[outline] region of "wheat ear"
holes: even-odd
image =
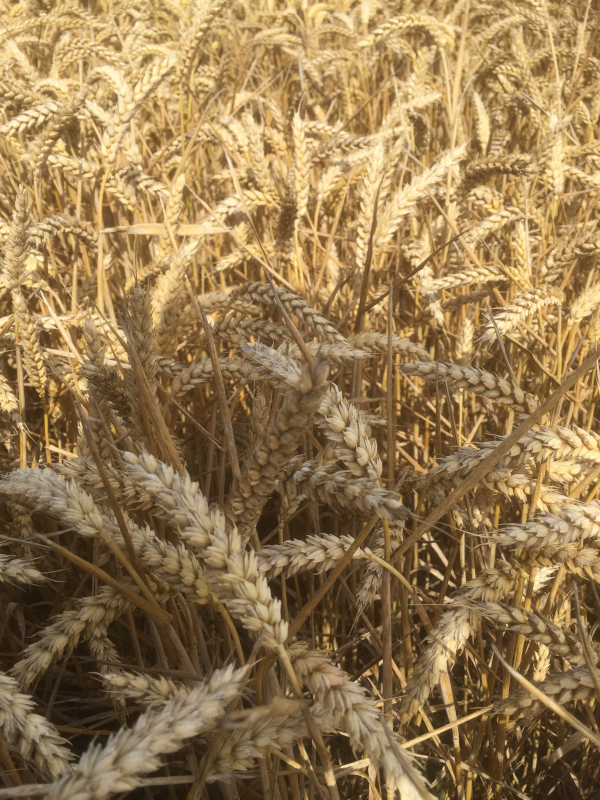
[[[504,625],[511,631],[547,647],[552,653],[565,659],[574,667],[582,667],[586,664],[583,646],[579,640],[569,631],[544,618],[540,614],[522,609],[517,609],[504,603],[498,603],[475,601],[473,604],[481,615],[499,625]]]
[[[503,599],[513,590],[518,574],[507,564],[501,564],[498,569],[486,569],[483,575],[466,583],[455,596],[449,607],[442,615],[437,627],[427,637],[425,650],[416,664],[414,672],[408,680],[399,710],[401,720],[407,721],[422,708],[434,686],[438,683],[442,674],[446,673],[455,660],[458,652],[462,648],[473,631],[480,614],[471,606],[465,605],[464,598],[489,602],[497,602]]]
[[[482,336],[482,341],[489,344],[496,340],[496,325],[501,334],[506,334],[514,330],[520,321],[525,319],[543,308],[564,302],[564,292],[555,287],[547,287],[543,286],[520,295],[507,306],[494,316],[494,322],[489,322]]]
[[[328,372],[327,362],[317,357],[311,365],[304,368],[292,387],[287,390],[281,407],[271,419],[256,445],[245,461],[240,479],[234,479],[227,505],[237,523],[243,537],[248,538],[252,535],[266,501],[275,489],[285,467],[298,447],[318,408],[326,388],[325,383]]]
[[[69,771],[71,761],[73,757],[64,738],[59,735],[54,726],[43,717],[33,712],[34,702],[30,696],[19,691],[19,687],[15,679],[0,672],[0,728],[9,742],[18,748],[21,755],[25,760],[33,760],[42,771],[54,777]]]
[[[133,728],[123,728],[118,733],[111,736],[104,747],[93,745],[85,752],[71,774],[66,776],[52,787],[47,797],[51,800],[104,800],[113,794],[131,790],[140,785],[140,777],[161,767],[160,756],[180,750],[186,739],[208,733],[216,726],[228,703],[238,695],[246,680],[247,669],[234,670],[231,666],[214,672],[211,679],[192,689],[185,699],[175,697],[169,700],[158,713],[150,709],[139,717]]]
[[[18,558],[12,558],[3,553],[0,556],[0,582],[14,583],[20,585],[28,585],[34,583],[38,583],[46,580],[45,576],[28,561]]]
[[[422,778],[411,762],[410,756],[400,748],[398,739],[387,727],[374,703],[359,684],[352,682],[343,670],[331,664],[327,653],[309,649],[306,644],[298,642],[290,645],[290,657],[297,677],[318,700],[313,710],[317,720],[321,714],[333,713],[336,726],[347,732],[354,749],[367,751],[374,767],[383,767],[386,777],[386,785],[391,792],[398,790],[403,800],[433,800]]]
[[[333,344],[337,342],[345,343],[346,339],[337,331],[335,327],[305,300],[292,292],[279,288],[275,288],[281,302],[289,313],[294,314],[305,321],[320,336],[328,342]],[[270,284],[262,284],[257,282],[245,284],[234,291],[231,296],[232,301],[243,298],[255,304],[262,304],[275,305],[273,290]]]
[[[339,470],[336,459],[320,464],[314,461],[307,461],[297,467],[290,477],[283,482],[282,491],[289,500],[296,500],[306,496],[321,502],[328,503],[335,507],[351,509],[363,516],[370,516],[375,514],[388,521],[406,518],[408,512],[395,492],[378,486],[369,478],[354,476],[351,472]]]
[[[588,668],[584,667],[566,672],[559,672],[548,675],[543,682],[537,685],[540,690],[562,706],[577,700],[586,700],[594,696],[596,691],[593,678]],[[532,715],[545,708],[544,704],[530,693],[519,693],[497,702],[492,713],[512,716],[514,720]]]
[[[533,399],[529,397],[515,384],[497,375],[475,367],[463,367],[454,364],[438,362],[428,363],[417,362],[413,364],[404,364],[399,367],[405,374],[422,378],[429,382],[446,381],[450,390],[462,388],[466,388],[473,393],[487,397],[500,404],[505,405],[519,414],[525,413],[533,408]]]
[[[370,426],[365,420],[364,416],[356,406],[347,402],[340,391],[336,386],[331,386],[324,396],[319,409],[320,419],[316,420],[324,431],[327,438],[337,444],[336,452],[349,470],[358,477],[367,477],[376,482],[381,477],[382,469],[382,464],[377,451],[377,443],[371,436]]]

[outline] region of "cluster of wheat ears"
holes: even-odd
[[[593,0],[295,0],[0,0],[0,799],[264,800],[598,798],[600,579],[600,348],[600,12]]]

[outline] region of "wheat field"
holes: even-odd
[[[467,800],[600,798],[600,498],[600,271],[600,9],[592,0],[330,0],[90,0],[0,0],[0,798],[175,800]]]

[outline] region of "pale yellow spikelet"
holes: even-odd
[[[468,366],[471,362],[474,350],[474,338],[475,328],[474,323],[471,317],[467,315],[461,322],[457,339],[455,352],[456,362],[464,366]]]
[[[377,204],[376,201],[386,172],[384,164],[385,149],[383,143],[379,142],[374,149],[362,186],[360,213],[357,226],[356,253],[356,261],[357,267],[361,272],[365,266],[367,251]]]
[[[376,238],[376,245],[380,247],[390,241],[404,217],[411,212],[417,202],[423,198],[426,192],[441,182],[452,168],[459,163],[465,152],[465,147],[461,146],[445,153],[436,164],[419,175],[408,185],[400,188],[388,202],[378,223]]]
[[[569,318],[572,324],[579,322],[591,315],[600,304],[600,283],[596,283],[580,294],[574,301],[571,306]]]
[[[292,132],[294,147],[294,185],[297,207],[297,218],[303,217],[306,212],[309,194],[310,162],[310,155],[306,138],[304,131],[304,126],[300,114],[296,111],[292,123]]]
[[[490,121],[488,113],[484,103],[479,93],[475,91],[473,93],[473,102],[475,113],[475,128],[478,144],[482,155],[485,155],[490,137]]]
[[[489,322],[482,336],[482,340],[487,343],[492,343],[497,337],[496,326],[501,335],[509,333],[516,328],[518,324],[541,309],[554,305],[561,305],[564,300],[564,294],[559,288],[542,287],[531,290],[519,296],[494,316],[494,322]],[[597,300],[600,302],[600,292]]]
[[[13,305],[18,331],[19,340],[22,347],[23,363],[31,384],[38,392],[39,396],[44,396],[47,379],[46,365],[41,351],[38,332],[34,324],[24,296],[20,289],[15,289],[13,293]]]

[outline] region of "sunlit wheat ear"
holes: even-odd
[[[509,305],[494,315],[494,322],[489,322],[482,336],[482,340],[487,343],[493,342],[497,338],[496,326],[501,334],[509,333],[516,328],[520,321],[550,305],[560,305],[564,300],[564,292],[554,288],[542,287],[519,296]],[[600,303],[600,291],[597,298]],[[581,318],[586,315],[582,314]]]
[[[183,308],[184,286],[184,279],[191,261],[199,246],[197,241],[190,244],[182,246],[177,254],[173,254],[170,260],[170,266],[156,286],[152,299],[154,309],[153,313],[155,328],[155,344],[157,355],[162,356],[171,356],[173,348],[175,331],[178,323],[179,315]]]
[[[39,394],[43,397],[47,380],[47,374],[46,365],[41,350],[38,336],[30,314],[24,294],[19,288],[13,291],[13,306],[21,344],[23,348],[23,363],[31,384],[36,388]]]
[[[310,156],[306,139],[303,122],[300,115],[296,112],[292,124],[292,133],[294,145],[294,187],[297,206],[297,219],[301,219],[306,212],[309,194]]]
[[[482,154],[485,155],[490,137],[490,123],[489,116],[482,99],[477,92],[473,92],[473,101],[476,114],[476,119],[475,126],[478,144]]]
[[[0,409],[6,414],[16,423],[20,426],[22,423],[19,411],[19,402],[10,385],[4,376],[0,376]]]
[[[465,584],[455,596],[447,611],[442,614],[438,626],[427,637],[425,650],[417,662],[414,672],[407,683],[406,689],[401,701],[400,712],[402,720],[407,721],[418,712],[439,680],[441,675],[446,673],[456,660],[457,654],[464,646],[474,629],[480,614],[472,607],[463,605],[462,598],[480,599],[486,602],[497,602],[506,598],[514,588],[518,575],[508,564],[504,564],[498,569],[487,569],[483,575]]]
[[[13,667],[11,672],[22,688],[26,688],[48,669],[54,661],[61,658],[65,652],[70,653],[82,638],[91,636],[99,628],[103,629],[130,606],[124,598],[113,589],[106,587],[96,595],[78,599],[73,610],[65,611],[58,615],[53,622],[44,629],[39,639],[26,647],[23,656]]]
[[[473,606],[485,617],[500,625],[506,625],[508,629],[536,642],[545,647],[550,653],[560,656],[568,661],[573,667],[582,667],[585,663],[584,646],[571,632],[534,613],[513,608],[503,603],[495,603],[474,601]],[[592,653],[593,660],[597,662],[597,654]]]
[[[515,384],[499,376],[474,367],[462,367],[451,364],[431,363],[421,364],[417,362],[416,364],[405,364],[400,367],[405,374],[421,377],[432,382],[439,380],[445,381],[449,389],[466,388],[470,391],[488,397],[496,402],[507,406],[517,413],[522,414],[532,407],[533,398],[527,397],[523,391]]]
[[[467,366],[471,362],[474,349],[474,339],[475,327],[472,319],[468,316],[461,321],[455,349],[455,358],[458,363],[463,366]]]
[[[185,173],[182,173],[172,187],[165,208],[165,225],[173,235],[183,209],[183,196],[186,179]],[[157,247],[157,257],[160,258],[167,256],[171,249],[171,241],[168,229],[160,238]]]
[[[66,776],[52,787],[48,796],[56,800],[67,800],[71,798],[91,798],[107,797],[114,793],[132,789],[139,785],[141,776],[161,767],[161,756],[179,750],[189,738],[207,733],[215,727],[228,702],[236,696],[242,688],[247,675],[247,669],[234,670],[230,666],[214,673],[210,680],[200,684],[188,694],[185,699],[171,698],[158,713],[150,710],[140,717],[133,728],[124,728],[109,739],[105,746],[92,745],[83,755],[71,774]]]
[[[414,767],[408,754],[400,748],[396,735],[389,730],[372,702],[366,696],[361,686],[351,681],[344,671],[330,663],[326,653],[308,649],[307,645],[299,642],[290,646],[290,653],[295,671],[299,679],[318,700],[313,709],[316,716],[333,712],[335,724],[347,732],[352,747],[366,749],[373,763],[385,771],[387,785],[392,791],[398,789],[403,798],[429,800],[431,796],[423,780]]]
[[[13,136],[19,133],[41,127],[62,110],[60,104],[53,100],[48,100],[40,104],[24,111],[3,125],[0,130],[5,136]]]
[[[365,177],[361,199],[361,208],[357,228],[357,240],[356,244],[357,250],[357,265],[360,269],[364,269],[373,220],[373,216],[376,210],[376,199],[385,175],[385,148],[381,142],[374,148],[368,171]]]
[[[287,746],[308,735],[302,716],[299,702],[277,697],[272,703],[221,717],[216,734],[220,743],[211,774],[228,774],[234,771],[246,771],[255,766],[255,759]],[[164,677],[154,678],[138,674],[121,672],[102,675],[102,681],[117,697],[132,699],[143,706],[159,710],[174,698],[188,699],[191,690],[181,682],[176,683]]]
[[[64,110],[54,118],[49,128],[44,132],[43,137],[39,144],[35,161],[35,165],[38,175],[44,170],[49,156],[54,146],[62,135],[64,130],[71,122],[83,106],[86,100],[87,92],[86,88],[74,96],[72,100]]]
[[[318,422],[328,439],[337,443],[336,452],[349,470],[354,474],[360,477],[368,477],[376,482],[380,478],[382,470],[382,464],[377,451],[377,443],[371,436],[371,430],[363,415],[357,407],[348,403],[336,387],[331,387],[324,396],[319,409],[319,414],[321,418]]]
[[[244,463],[240,480],[234,480],[227,507],[245,539],[252,535],[265,503],[274,490],[286,465],[297,449],[305,432],[311,424],[326,389],[325,381],[329,370],[327,361],[317,358],[310,367],[305,367],[286,394],[281,407],[270,420],[252,452]]]
[[[142,705],[151,708],[161,708],[168,700],[178,697],[184,699],[189,695],[189,689],[181,683],[176,683],[172,680],[162,676],[155,678],[141,674],[125,672],[107,673],[102,675],[102,683],[124,698],[134,699]]]
[[[586,667],[562,672],[549,674],[537,687],[561,706],[569,704],[577,700],[586,700],[595,694],[595,685],[590,670]],[[545,709],[544,704],[530,693],[518,693],[496,703],[494,713],[511,716],[513,721],[538,714]]]
[[[4,554],[0,554],[0,582],[12,583],[25,585],[45,581],[45,576],[28,561],[18,558],[12,558]]]
[[[386,210],[379,221],[377,228],[376,245],[380,247],[388,243],[398,228],[404,217],[409,214],[419,200],[430,190],[446,177],[449,170],[457,164],[464,155],[465,148],[461,147],[445,153],[435,165],[414,178],[410,184],[398,190],[394,196],[388,202]]]
[[[407,518],[407,511],[397,494],[376,484],[369,477],[358,477],[346,470],[340,470],[337,457],[320,464],[314,461],[304,462],[282,483],[281,490],[288,501],[294,501],[306,497],[331,505],[337,509],[345,508],[367,518],[374,513],[389,522]]]
[[[17,682],[7,675],[0,673],[0,728],[5,737],[18,751],[25,760],[34,762],[41,771],[47,775],[56,777],[70,770],[70,762],[73,756],[65,740],[45,718],[34,712],[35,703],[31,697],[20,692]]]
[[[23,363],[29,379],[40,395],[44,396],[47,377],[46,365],[41,351],[38,331],[33,321],[31,312],[22,286],[26,277],[26,265],[31,249],[32,241],[30,235],[31,220],[29,214],[29,205],[27,193],[24,187],[19,187],[12,219],[4,252],[3,273],[11,290],[17,331],[21,348]]]
[[[330,343],[345,342],[345,338],[337,331],[335,327],[305,300],[291,292],[280,289],[276,289],[279,299],[288,312],[299,317],[325,341]],[[273,296],[273,290],[270,284],[248,283],[233,292],[232,300],[245,299],[259,305],[264,304],[276,306]]]
[[[364,350],[374,353],[384,353],[388,351],[390,344],[389,337],[385,334],[372,331],[364,331],[348,337],[348,343],[359,350]],[[411,358],[423,361],[430,361],[431,359],[429,352],[415,343],[401,337],[393,335],[391,338],[391,345],[393,353],[399,353]]]

